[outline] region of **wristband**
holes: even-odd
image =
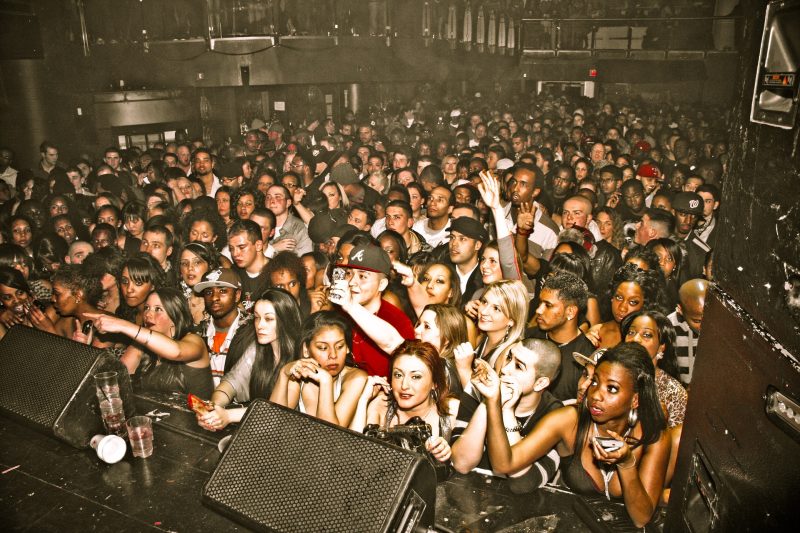
[[[533,232],[533,230],[522,230],[518,228],[516,233],[521,236],[526,236],[524,237],[530,236]]]
[[[617,465],[618,469],[623,470],[634,468],[636,465],[636,456],[632,454],[631,453],[633,460],[630,464],[621,463],[617,463]]]

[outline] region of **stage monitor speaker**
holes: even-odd
[[[709,290],[706,304],[676,468],[672,484],[665,532],[787,531],[797,530],[797,495],[800,489],[800,365],[796,357],[788,352],[728,296],[716,288]]]
[[[99,433],[105,433],[95,392],[94,374],[106,371],[118,371],[120,390],[128,417],[133,413],[134,403],[130,380],[127,370],[109,350],[102,350],[29,327],[18,325],[11,328],[0,342],[0,412],[79,448],[88,447],[92,436]]]
[[[433,525],[435,512],[436,478],[432,464],[418,454],[350,431],[269,402],[258,400],[251,405],[242,423],[203,490],[204,503],[249,527],[261,531],[284,532],[412,532]]]
[[[793,129],[800,103],[798,99],[800,67],[800,0],[781,0],[770,2],[767,7],[757,69],[751,113],[751,121],[787,129]]]

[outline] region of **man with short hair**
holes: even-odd
[[[363,204],[351,204],[348,214],[347,223],[352,225],[362,231],[370,231],[370,229],[375,220],[375,215],[374,211]]]
[[[173,252],[173,244],[174,238],[172,232],[165,226],[156,224],[147,227],[142,236],[140,251],[147,253],[153,257],[167,274],[174,273],[171,267],[170,257]]]
[[[635,179],[628,179],[621,184],[620,191],[622,203],[617,208],[623,221],[630,223],[634,223],[639,221],[647,208],[645,201],[645,191],[641,182]]]
[[[671,214],[660,209],[654,208],[649,208],[642,217],[640,221],[635,224],[636,230],[634,238],[634,242],[641,246],[645,246],[651,240],[670,237],[674,227],[674,221]]]
[[[676,338],[674,346],[678,364],[681,382],[688,386],[691,381],[697,346],[701,332],[706,294],[710,283],[703,279],[692,279],[682,284],[679,290],[679,303],[674,312],[667,316],[676,331]]]
[[[277,248],[293,251],[299,256],[313,250],[313,244],[308,235],[308,231],[302,220],[290,213],[289,208],[292,204],[292,198],[287,188],[282,185],[275,184],[268,189],[266,197],[266,206],[275,214],[275,232],[271,244]],[[293,240],[295,246],[283,247],[277,243],[286,240]]]
[[[421,251],[429,251],[431,248],[424,238],[412,229],[414,223],[412,210],[410,204],[403,200],[391,200],[386,206],[385,225],[386,229],[395,231],[402,236],[408,251],[408,256]]]
[[[601,204],[614,208],[619,204],[621,194],[619,190],[623,182],[621,169],[614,165],[607,165],[600,170],[599,175],[599,181],[601,197]]]
[[[241,284],[241,300],[244,308],[249,311],[261,291],[268,286],[268,278],[263,272],[268,260],[263,253],[264,244],[261,229],[253,220],[240,220],[233,223],[228,232],[228,243],[233,263],[232,270],[237,274]]]
[[[177,157],[178,161],[176,166],[182,170],[187,176],[191,173],[192,169],[191,160],[191,146],[187,143],[181,143],[176,149],[175,153]]]
[[[696,192],[703,200],[703,221],[696,231],[698,237],[709,245],[713,249],[715,245],[718,231],[717,219],[716,215],[720,205],[721,194],[719,188],[712,184],[705,184],[697,188]]]
[[[119,173],[122,160],[119,148],[111,146],[105,149],[103,158],[103,162],[110,167],[115,174]]]
[[[68,264],[82,264],[86,257],[93,253],[94,251],[90,243],[76,240],[70,244],[67,256],[65,256],[65,262]]]
[[[517,231],[517,219],[520,209],[524,206],[530,206],[533,218],[533,228],[527,236],[529,253],[537,259],[549,259],[558,242],[558,236],[559,228],[552,219],[543,212],[542,207],[535,199],[541,194],[544,176],[537,166],[526,163],[519,163],[514,167],[514,171],[506,186],[510,201],[506,208],[507,222],[513,233]]]
[[[47,141],[43,141],[40,146],[40,150],[41,158],[39,164],[33,170],[33,177],[44,180],[49,180],[50,174],[55,167],[60,165],[58,160],[59,156],[59,149],[54,145]]]
[[[557,346],[550,341],[542,339],[525,339],[510,347],[505,356],[498,358],[494,369],[499,378],[503,421],[509,445],[514,445],[531,432],[544,415],[564,405],[547,390],[552,378],[558,374],[561,363],[561,355]],[[497,475],[492,470],[486,446],[487,422],[486,405],[475,398],[474,392],[466,391],[461,394],[458,412],[451,439],[451,462],[456,471],[463,474],[473,471],[486,475]],[[554,478],[559,466],[560,458],[555,448],[534,463],[510,475],[509,485],[513,493],[526,493],[543,486]]]
[[[480,222],[470,217],[460,217],[452,220],[449,230],[450,236],[448,244],[449,258],[455,269],[458,276],[462,296],[461,303],[470,301],[475,291],[484,286],[479,268],[479,255],[484,243],[488,241],[488,233]]]
[[[588,288],[584,282],[575,276],[565,273],[558,273],[546,279],[540,294],[540,303],[537,309],[535,318],[537,326],[526,331],[525,337],[546,338],[557,344],[561,352],[561,372],[551,380],[550,391],[559,400],[564,401],[575,397],[582,368],[574,360],[573,351],[588,356],[594,351],[593,345],[580,330],[579,326],[585,315],[588,296]]]
[[[390,355],[396,346],[394,342],[386,344],[381,340],[389,336],[385,335],[386,328],[393,327],[402,339],[414,339],[414,331],[410,319],[399,309],[381,298],[388,285],[392,266],[388,254],[379,247],[371,244],[362,244],[352,249],[346,262],[335,267],[347,269],[345,280],[335,281],[330,290],[330,300],[340,306],[342,312],[349,316],[353,323],[352,353],[355,364],[370,375],[388,377],[390,368]]]
[[[426,205],[426,212],[427,216],[414,223],[413,229],[420,234],[431,247],[434,248],[443,243],[448,241],[449,237],[448,230],[450,226],[450,215],[452,211],[454,203],[454,197],[452,192],[449,188],[442,186],[436,186],[429,194]]]
[[[238,306],[242,295],[240,278],[232,269],[222,268],[204,273],[203,280],[195,285],[193,289],[195,293],[202,295],[206,311],[210,318],[205,321],[205,337],[209,353],[212,378],[216,387],[224,373],[230,370],[236,361],[227,361],[227,356],[231,342],[240,326],[242,315]]]
[[[213,198],[221,185],[220,180],[213,174],[214,164],[214,160],[210,151],[205,148],[198,148],[194,153],[192,157],[192,161],[194,176],[199,179],[203,186],[205,195]]]

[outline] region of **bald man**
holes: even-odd
[[[688,386],[691,381],[696,349],[701,329],[706,295],[710,283],[703,279],[692,279],[681,285],[679,292],[679,302],[675,311],[668,317],[675,329],[676,333],[675,351],[677,356],[681,381]]]

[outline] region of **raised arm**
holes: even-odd
[[[390,354],[405,340],[395,327],[352,300],[350,290],[346,283],[337,283],[330,288],[330,300],[341,306],[342,310],[350,316],[353,320],[378,346],[384,352]]]

